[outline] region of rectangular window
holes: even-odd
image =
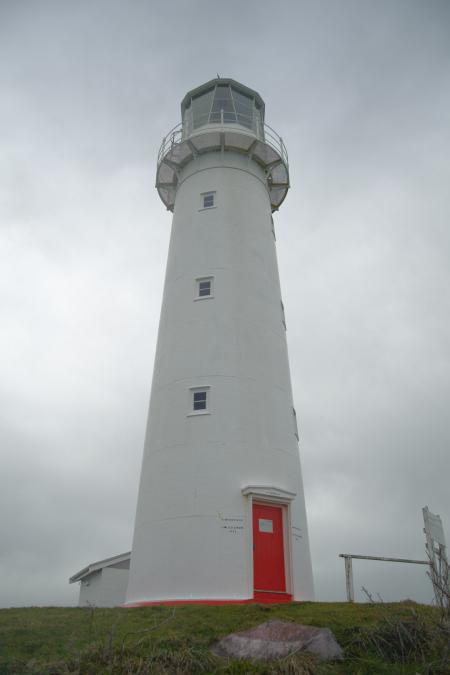
[[[269,519],[258,519],[259,525],[259,532],[272,533],[273,533],[273,521]]]
[[[276,238],[275,229],[273,217],[271,215],[271,228],[273,237],[276,242]]]
[[[190,387],[190,400],[188,416],[190,415],[203,414],[209,414],[209,389],[208,385],[203,387]]]
[[[196,299],[207,298],[213,297],[213,277],[205,277],[196,279]]]
[[[294,429],[294,434],[297,439],[298,441],[299,439],[299,434],[298,430],[297,417],[295,408],[292,408],[293,415]]]
[[[211,208],[215,206],[215,192],[209,192],[207,193],[203,193],[201,196],[202,199],[201,204],[202,204],[201,208],[204,209]]]
[[[204,391],[195,391],[193,394],[193,411],[200,410],[206,410],[207,406],[207,394],[206,390]]]
[[[199,297],[207,296],[211,295],[211,280],[202,280],[204,281],[199,281],[198,285],[199,291],[198,293]]]
[[[285,331],[286,329],[286,323],[285,314],[284,305],[282,301],[281,302],[281,307],[282,319],[282,323],[284,327]]]

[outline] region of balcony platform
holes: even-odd
[[[264,133],[258,136],[244,127],[234,124],[219,125],[215,124],[205,125],[184,139],[181,123],[171,131],[163,140],[158,157],[156,185],[159,195],[168,210],[173,211],[180,170],[199,155],[209,152],[238,152],[251,158],[263,168],[266,176],[272,211],[276,211],[285,199],[289,186],[289,174],[287,153],[283,141],[268,125],[264,125]]]

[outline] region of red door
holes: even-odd
[[[286,592],[284,553],[282,507],[254,504],[253,511],[254,587],[255,591],[276,592],[281,593]]]

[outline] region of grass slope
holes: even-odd
[[[92,673],[145,675],[149,673],[163,674],[200,673],[268,673],[315,674],[424,673],[439,675],[450,672],[442,658],[442,640],[437,649],[432,645],[439,621],[437,610],[408,603],[384,604],[309,603],[293,603],[289,605],[255,605],[152,607],[138,609],[28,608],[0,610],[0,673],[52,674],[67,673],[85,675]],[[220,660],[210,654],[209,647],[215,640],[232,632],[250,628],[271,618],[330,628],[345,651],[346,659],[342,663],[320,664],[310,655],[300,654],[269,664]]]

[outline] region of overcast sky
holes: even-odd
[[[446,0],[227,0],[177,0],[165,3],[148,0],[0,0],[0,605],[77,604],[78,586],[68,586],[68,577],[89,563],[130,549],[171,218],[154,189],[156,157],[161,139],[180,118],[179,103],[187,91],[219,74],[236,79],[259,92],[266,103],[266,120],[284,138],[289,152],[292,188],[275,221],[293,384],[301,437],[301,451],[317,597],[322,600],[345,599],[342,552],[418,558],[425,557],[421,509],[425,504],[441,516],[450,539],[450,220],[450,3]],[[421,566],[355,562],[355,589],[363,585],[386,600],[407,598],[430,601],[433,592]]]

